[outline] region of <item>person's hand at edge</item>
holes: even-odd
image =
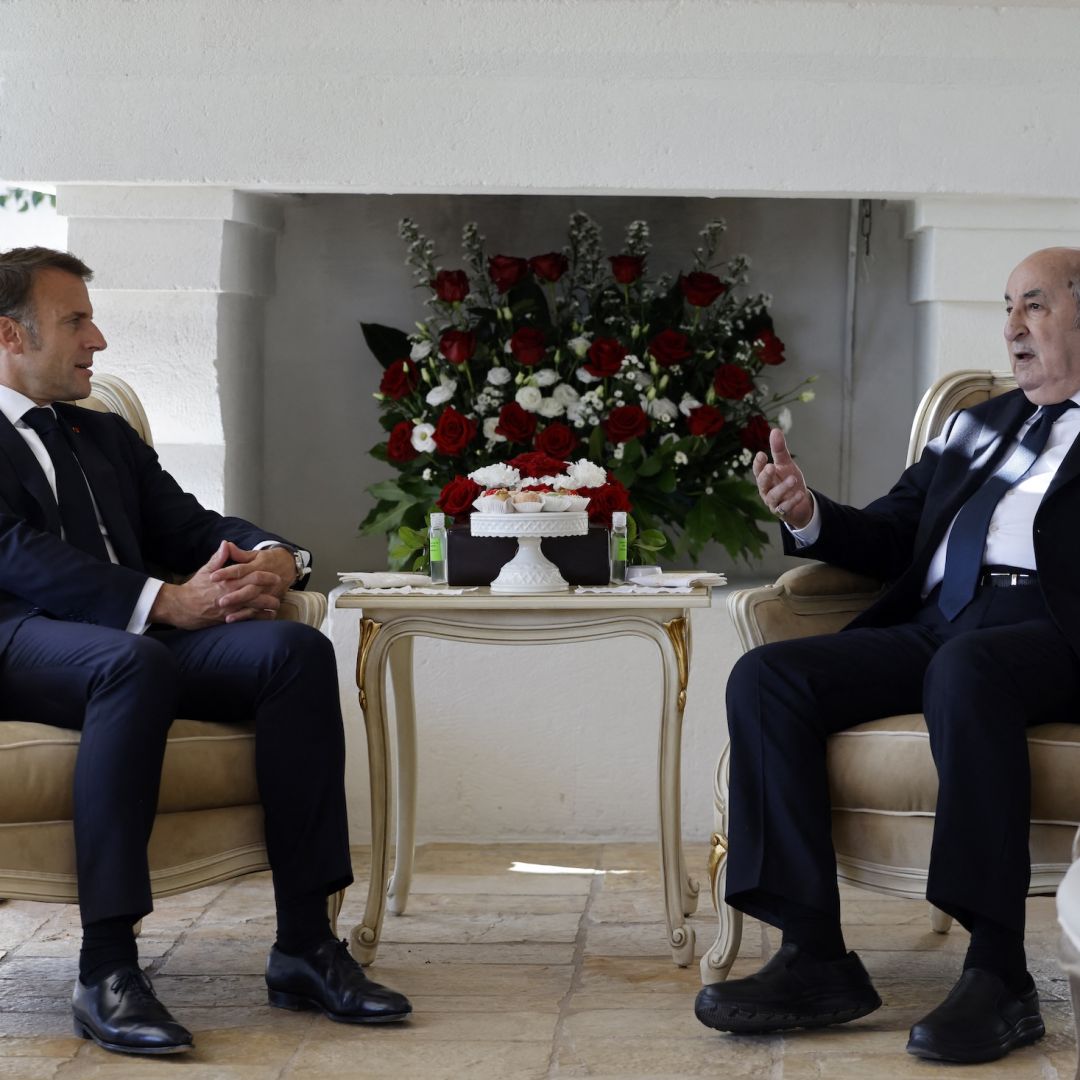
[[[773,428],[770,432],[771,463],[767,454],[760,451],[753,457],[752,468],[760,497],[767,508],[793,529],[801,529],[810,523],[813,515],[813,499],[806,485],[802,471],[793,461],[783,433],[779,428]]]

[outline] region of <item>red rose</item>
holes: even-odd
[[[510,402],[503,406],[499,415],[499,421],[495,428],[496,433],[502,436],[512,443],[528,443],[534,435],[537,425],[537,417],[523,409],[517,402]]]
[[[381,393],[393,400],[399,400],[414,392],[420,380],[419,368],[414,362],[406,358],[402,358],[392,362],[385,370],[379,388]]]
[[[528,260],[528,265],[536,277],[548,282],[556,282],[567,272],[569,265],[567,257],[563,254],[556,252],[552,252],[547,254],[535,256]]]
[[[632,284],[640,278],[644,272],[645,261],[644,256],[618,255],[609,257],[613,276],[616,282],[622,285]]]
[[[539,451],[530,451],[518,455],[507,462],[508,465],[518,470],[522,477],[529,478],[535,478],[550,475],[557,475],[565,471],[567,462]]]
[[[650,342],[647,350],[661,367],[668,368],[689,358],[692,354],[689,339],[686,335],[676,330],[666,329],[657,334]]]
[[[725,419],[721,410],[709,405],[702,405],[690,411],[688,419],[688,427],[691,434],[697,436],[709,436],[717,434],[725,424]]]
[[[720,397],[733,400],[740,400],[753,390],[753,383],[749,373],[742,368],[735,364],[728,363],[719,365],[715,372],[713,381],[716,392]]]
[[[528,264],[525,259],[521,258],[502,255],[497,255],[489,259],[488,267],[490,278],[500,293],[505,293],[523,279],[528,270]]]
[[[755,340],[753,344],[753,351],[757,358],[765,365],[777,365],[783,363],[785,359],[784,353],[785,345],[771,330],[764,330]]]
[[[430,285],[441,302],[454,303],[464,301],[468,295],[470,290],[468,278],[464,271],[458,270],[449,271],[445,270],[440,270]]]
[[[388,461],[404,463],[414,459],[419,455],[412,445],[411,440],[413,424],[407,420],[403,420],[394,426],[388,439],[386,452]]]
[[[627,353],[627,349],[615,339],[602,337],[594,340],[588,350],[588,359],[584,366],[585,370],[597,378],[603,378],[617,374]]]
[[[481,487],[468,477],[457,475],[454,479],[445,485],[438,498],[437,504],[444,513],[454,516],[471,513],[473,509],[472,504],[481,491]]]
[[[465,363],[472,358],[476,350],[477,337],[475,332],[450,329],[441,334],[439,348],[442,355],[452,364],[460,365]]]
[[[522,327],[514,332],[509,342],[512,355],[521,364],[525,366],[534,366],[542,360],[546,351],[546,336],[543,330],[535,327]]]
[[[767,420],[761,415],[756,415],[751,417],[747,424],[739,433],[739,440],[743,447],[754,453],[761,451],[769,452],[770,446],[769,440],[770,432],[770,426]]]
[[[614,408],[602,425],[610,441],[614,443],[623,443],[645,434],[649,427],[647,416],[641,408],[635,405],[630,405]]]
[[[680,289],[688,302],[695,307],[708,307],[720,296],[727,292],[729,288],[715,275],[707,272],[695,271],[687,275],[680,275],[679,282]]]
[[[579,444],[579,438],[568,425],[557,421],[549,424],[537,435],[534,445],[538,451],[564,461],[572,458]]]
[[[600,488],[584,489],[582,493],[587,495],[590,499],[587,510],[590,521],[607,527],[611,526],[611,515],[613,511],[630,511],[632,507],[628,491],[614,476],[611,472],[608,472],[608,482]]]
[[[438,452],[447,456],[459,456],[474,437],[477,430],[477,422],[456,411],[451,405],[443,410],[436,424],[433,438]]]

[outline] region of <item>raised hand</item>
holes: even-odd
[[[773,461],[763,452],[758,452],[751,464],[760,496],[766,507],[793,528],[802,528],[809,524],[813,514],[813,500],[808,490],[801,470],[792,458],[783,433],[778,427],[770,430],[770,446]]]

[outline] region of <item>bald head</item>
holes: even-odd
[[[1080,393],[1080,248],[1054,247],[1036,251],[1021,262],[1010,275],[1005,294],[1007,317],[1005,335],[1014,374],[1019,386],[1033,403],[1040,405],[1062,401]]]

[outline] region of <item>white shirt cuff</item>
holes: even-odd
[[[818,507],[812,493],[809,493],[813,506],[812,518],[804,527],[797,529],[784,525],[795,540],[799,548],[807,547],[817,542],[820,536],[821,528],[821,519]]]
[[[147,579],[144,585],[126,628],[127,632],[141,635],[148,628],[150,612],[164,582],[152,577]]]

